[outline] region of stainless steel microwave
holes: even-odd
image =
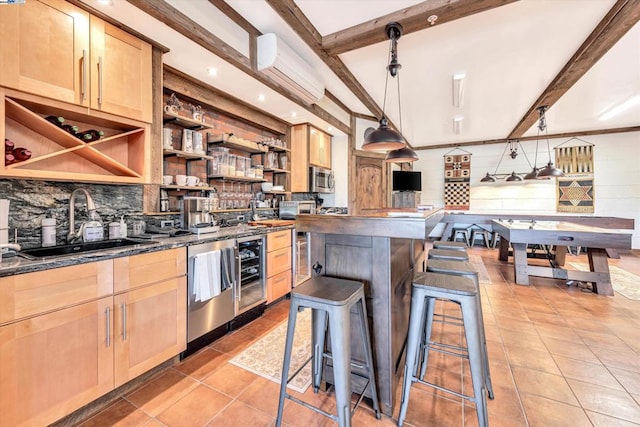
[[[310,185],[309,192],[325,193],[334,193],[334,174],[332,170],[313,166],[309,168],[310,180],[309,178]]]

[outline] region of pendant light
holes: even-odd
[[[547,145],[548,157],[548,161],[547,165],[540,170],[538,174],[538,179],[542,179],[552,177],[561,177],[565,175],[562,170],[554,167],[553,163],[551,159],[551,154],[547,130],[545,113],[548,108],[547,106],[542,106],[538,108],[540,119],[538,127],[539,132],[544,131],[546,139]],[[537,157],[537,151],[536,154]]]
[[[401,115],[399,93],[399,77],[398,72],[402,66],[398,61],[397,56],[397,42],[402,34],[402,26],[396,22],[388,23],[385,29],[387,36],[390,41],[390,54],[391,60],[387,68],[388,72],[385,79],[385,89],[382,112],[382,116],[379,122],[379,128],[375,129],[371,127],[365,130],[364,137],[364,143],[361,149],[369,151],[383,151],[398,150],[406,147],[406,142],[401,133],[391,129],[388,125],[388,120],[385,115],[386,101],[389,75],[394,78],[398,77],[397,81],[398,95],[398,106],[401,122]]]
[[[397,163],[412,162],[418,160],[418,156],[415,151],[408,147],[405,147],[397,150],[393,150],[388,152],[384,161],[391,163]]]

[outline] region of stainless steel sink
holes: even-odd
[[[125,247],[136,245],[145,245],[153,243],[154,241],[130,239],[116,239],[93,242],[82,242],[74,244],[28,249],[22,250],[17,254],[30,258],[37,258],[52,257],[68,255]]]

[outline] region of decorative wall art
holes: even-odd
[[[469,210],[470,204],[470,167],[471,153],[467,152],[463,154],[452,154],[450,152],[444,155],[444,199],[445,209],[452,210]]]
[[[594,164],[593,160],[594,146],[593,144],[574,146],[562,146],[565,144],[574,140],[585,142],[577,138],[573,138],[554,148],[557,167],[564,172],[564,177],[557,178],[557,212],[570,213],[594,213]]]

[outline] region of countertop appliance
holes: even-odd
[[[219,231],[220,227],[215,224],[215,218],[212,212],[212,207],[213,199],[202,197],[197,197],[185,196],[180,201],[180,216],[182,227],[187,230],[195,234],[210,233]]]
[[[304,201],[281,201],[279,205],[279,219],[295,219],[295,215],[308,214],[316,214],[316,206],[315,201],[311,200],[306,200]]]
[[[234,317],[234,288],[238,282],[239,275],[238,268],[238,250],[235,239],[224,240],[189,246],[187,250],[188,260],[187,269],[188,275],[187,310],[187,355],[200,348],[198,339],[231,321]],[[196,291],[196,286],[202,286],[202,282],[196,282],[196,280],[203,280],[207,283],[217,282],[222,289],[219,294],[207,299]],[[212,259],[219,260],[218,265],[209,265],[209,259],[205,258],[207,265],[203,268],[196,264],[196,258],[218,251],[218,255]],[[200,274],[206,274],[206,277],[196,277]]]
[[[309,192],[326,193],[334,193],[335,180],[334,179],[334,174],[332,170],[313,166],[309,167],[309,183],[310,187]]]

